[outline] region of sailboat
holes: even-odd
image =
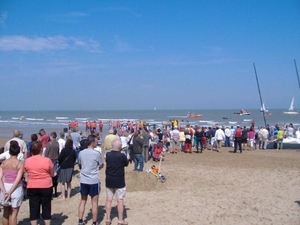
[[[287,114],[294,115],[299,113],[296,111],[294,111],[294,98],[293,96],[291,104],[288,110],[289,111],[285,111],[284,114]]]
[[[270,113],[269,110],[266,109],[264,103],[263,103],[261,107],[261,110],[259,111],[264,112],[265,116],[270,116],[271,115],[271,111]]]

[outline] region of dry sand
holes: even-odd
[[[162,164],[162,172],[168,180],[162,184],[153,174],[133,172],[132,163],[126,170],[127,193],[125,201],[125,219],[131,225],[167,225],[171,224],[190,225],[208,224],[249,225],[270,224],[277,225],[300,224],[300,150],[261,150],[232,154],[232,148],[223,148],[221,153],[205,151],[201,154],[166,154],[165,160]],[[79,180],[75,175],[72,182],[73,186],[71,200],[63,201],[57,198],[52,199],[52,225],[66,224],[71,225],[77,224],[77,210],[80,199],[78,191]],[[102,182],[102,189],[99,201],[99,223],[104,225],[104,206],[105,202],[104,179],[104,168],[100,173],[100,178]],[[18,219],[20,225],[29,224],[28,215],[29,215],[28,200],[26,200],[21,207]],[[92,224],[90,208],[90,204],[86,205],[85,220],[88,224]],[[112,220],[113,224],[117,224],[116,200],[113,201]],[[154,164],[159,164],[151,161],[145,165],[145,169],[149,169]],[[1,138],[0,146],[4,146],[6,139]]]

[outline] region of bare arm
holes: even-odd
[[[19,162],[18,169],[18,173],[16,178],[13,184],[5,197],[5,199],[6,201],[10,199],[12,193],[14,192],[22,178],[24,173],[24,164],[23,162]]]
[[[4,188],[3,175],[3,170],[1,165],[0,167],[0,188],[1,192],[5,195],[7,193],[5,187]]]

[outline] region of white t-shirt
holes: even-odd
[[[11,157],[9,153],[9,151],[7,151],[1,154],[0,155],[0,161],[3,161]],[[20,152],[17,157],[17,159],[23,162],[25,161],[24,158],[24,156],[22,152]]]
[[[60,155],[61,151],[65,146],[66,140],[65,140],[61,138],[59,140],[58,138],[59,148],[59,153]]]

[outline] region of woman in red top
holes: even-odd
[[[21,180],[23,176],[24,170],[24,166],[23,162],[19,161],[17,157],[20,152],[20,148],[17,141],[11,141],[9,150],[10,158],[6,159],[2,164],[0,168],[0,178],[1,198],[3,201],[2,203],[4,207],[2,222],[3,225],[17,225],[17,217],[23,198],[23,189]]]
[[[25,163],[25,169],[27,173],[28,177],[27,186],[27,193],[29,200],[30,221],[31,225],[37,225],[37,220],[40,216],[40,206],[42,206],[42,216],[45,225],[50,225],[51,215],[51,204],[53,188],[52,187],[52,178],[54,175],[54,167],[52,161],[48,158],[42,156],[42,151],[43,151],[41,142],[38,141],[33,143],[31,149],[32,157],[28,158]]]

